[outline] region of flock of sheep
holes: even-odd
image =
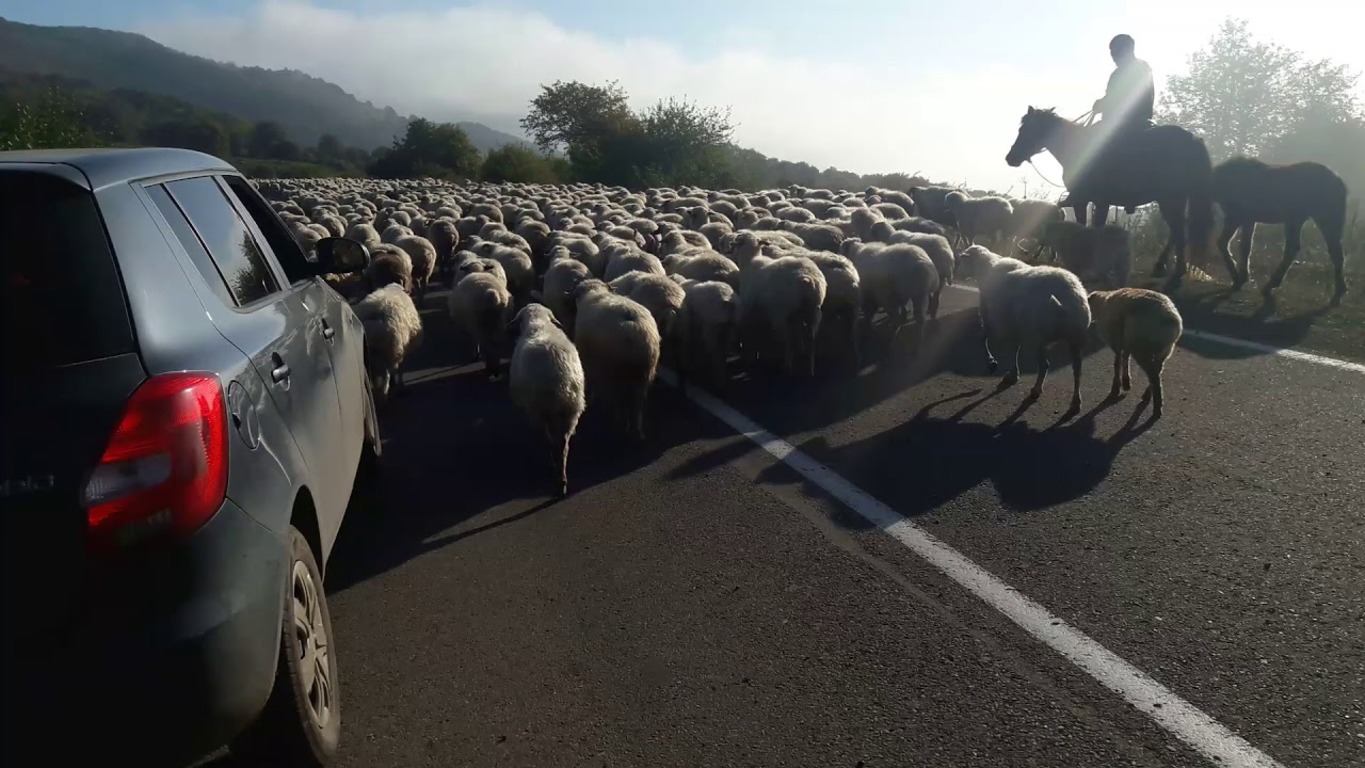
[[[1159,293],[1125,286],[1131,261],[1126,231],[1120,227],[1086,228],[1067,221],[1052,203],[969,196],[946,187],[917,187],[905,192],[870,187],[861,193],[796,187],[758,192],[652,189],[641,192],[598,185],[447,184],[436,182],[337,179],[256,181],[305,252],[326,236],[346,236],[368,246],[372,262],[363,273],[325,278],[352,303],[366,330],[366,363],[377,398],[402,387],[403,360],[422,342],[422,318],[417,306],[434,280],[449,286],[447,308],[453,325],[472,342],[490,378],[500,378],[509,347],[508,384],[512,399],[544,434],[553,450],[557,493],[566,495],[568,446],[589,401],[637,438],[643,438],[645,403],[661,363],[674,368],[683,387],[694,377],[721,389],[737,352],[746,367],[777,364],[785,375],[814,375],[817,365],[816,333],[833,334],[855,371],[874,318],[885,313],[893,341],[904,327],[912,350],[934,325],[942,289],[960,278],[976,282],[985,361],[996,372],[992,341],[1009,356],[1002,388],[1017,382],[1019,351],[1037,355],[1038,375],[1029,398],[1040,396],[1047,372],[1046,350],[1056,342],[1068,345],[1074,376],[1071,413],[1080,412],[1081,356],[1092,326],[1115,353],[1112,397],[1130,387],[1129,358],[1147,374],[1154,417],[1162,410],[1161,369],[1182,333],[1182,321],[1170,299]],[[980,239],[1006,252],[1034,241],[1033,262],[1046,250],[1058,265],[1028,263],[974,243]]]

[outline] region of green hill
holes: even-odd
[[[86,27],[38,26],[0,19],[0,68],[14,72],[59,76],[109,90],[121,89],[171,97],[200,108],[225,113],[251,122],[276,121],[292,141],[310,147],[324,134],[336,135],[344,145],[370,149],[391,144],[395,136],[401,136],[409,119],[389,107],[379,107],[355,97],[333,83],[293,70],[271,70],[223,63],[177,51],[138,34]],[[463,122],[458,124],[481,151],[524,140],[476,122]]]

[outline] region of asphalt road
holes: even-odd
[[[385,413],[388,493],[382,508],[348,520],[328,575],[343,687],[344,766],[1129,766],[1210,765],[1195,750],[895,540],[667,385],[653,393],[644,446],[621,440],[589,411],[570,458],[571,497],[550,504],[548,455],[501,385],[484,380],[448,329],[440,293],[428,297],[428,335],[408,375],[409,391]],[[1054,428],[1070,393],[1070,371],[1058,364],[1040,403],[1017,414],[1029,382],[996,396],[969,335],[976,295],[949,290],[938,326],[918,354],[897,356],[859,373],[832,371],[813,381],[736,380],[726,402],[1077,628],[1285,766],[1365,766],[1365,375],[1189,338],[1168,365],[1166,417],[1151,426],[1135,406],[1145,379],[1134,367],[1134,392],[1122,402],[1095,411],[1109,385],[1109,355],[1091,350],[1084,379],[1085,417]]]

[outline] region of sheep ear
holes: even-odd
[[[553,314],[549,317],[554,326],[561,330],[565,330],[564,327],[557,318]]]

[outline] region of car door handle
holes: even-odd
[[[288,364],[286,364],[281,356],[278,352],[272,352],[271,359],[275,367],[271,371],[271,377],[275,383],[282,383],[287,381],[291,374],[291,370]]]
[[[334,338],[335,330],[324,320],[322,323],[322,334],[325,340],[331,341]]]

